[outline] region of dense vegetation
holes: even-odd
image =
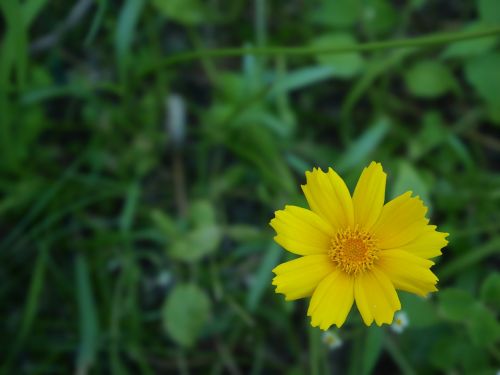
[[[439,32],[455,33],[488,30],[500,25],[500,3],[496,0],[443,1],[419,0],[395,1],[383,0],[247,1],[156,0],[92,1],[2,0],[1,4],[0,97],[0,307],[2,322],[0,369],[7,374],[152,374],[156,373],[305,374],[433,373],[493,374],[500,369],[500,52],[498,35],[441,44],[340,54],[288,54],[277,51],[266,55],[216,56],[204,55],[175,63],[167,59],[183,52],[226,47],[294,46],[332,49],[358,43],[407,38]],[[306,301],[288,303],[273,292],[271,269],[280,261],[293,258],[273,243],[269,220],[285,203],[306,206],[300,191],[306,169],[334,166],[352,188],[361,170],[371,160],[381,161],[389,175],[388,186],[390,198],[410,189],[425,199],[432,221],[449,234],[450,243],[434,269],[440,279],[439,292],[426,299],[400,293],[410,324],[399,336],[387,327],[363,327],[356,310],[338,333],[344,345],[331,351],[305,317]]]

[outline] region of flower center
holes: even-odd
[[[331,260],[344,271],[349,274],[355,275],[372,267],[375,260],[378,259],[377,252],[376,241],[371,234],[361,230],[357,228],[348,228],[344,230],[340,230],[331,240],[331,245],[328,254]]]

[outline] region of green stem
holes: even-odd
[[[320,334],[318,329],[309,327],[309,347],[310,353],[309,352],[310,367],[310,375],[318,375],[321,373],[320,368],[320,346],[319,348],[320,340]]]
[[[175,54],[162,60],[155,64],[145,68],[140,75],[146,75],[158,69],[179,63],[201,58],[214,57],[223,57],[249,55],[275,55],[304,56],[320,54],[340,54],[356,52],[363,52],[395,48],[420,47],[443,44],[465,40],[476,39],[500,34],[500,26],[486,30],[468,32],[431,34],[426,36],[403,39],[355,44],[348,46],[324,48],[302,47],[249,47],[237,48],[203,49]]]
[[[416,375],[416,373],[409,362],[401,351],[397,344],[393,341],[391,337],[387,336],[385,338],[385,347],[387,351],[398,366],[402,374],[407,375]]]

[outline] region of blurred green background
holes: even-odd
[[[287,56],[282,54],[206,57],[169,65],[166,59],[178,53],[212,48],[281,46],[334,47],[445,32],[482,31],[500,25],[500,1],[388,0],[243,1],[199,0],[81,0],[75,1],[1,0],[0,101],[0,372],[8,374],[324,374],[495,374],[500,368],[500,44],[498,36],[420,48],[385,49],[362,53]],[[431,221],[450,234],[450,243],[434,268],[441,290],[426,300],[399,293],[410,325],[399,335],[387,327],[362,327],[356,308],[338,334],[343,344],[332,350],[305,317],[307,300],[288,303],[273,291],[271,268],[292,257],[273,243],[269,220],[285,204],[306,205],[300,191],[306,169],[333,166],[352,187],[363,167],[371,160],[381,161],[389,175],[388,198],[412,189],[429,205]]]

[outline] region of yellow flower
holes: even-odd
[[[436,232],[436,226],[430,225],[425,216],[427,209],[418,197],[412,197],[412,192],[406,192],[384,205],[386,177],[381,164],[372,162],[362,173],[352,196],[342,178],[331,168],[325,173],[320,168],[306,173],[307,182],[302,188],[311,210],[295,206],[286,206],[284,210],[277,211],[270,224],[276,231],[275,241],[287,250],[302,257],[278,265],[273,271],[276,275],[273,281],[277,293],[283,293],[288,301],[312,296],[307,313],[311,318],[311,325],[326,330],[333,324],[341,328],[355,300],[365,325],[391,323],[395,312],[401,308],[396,289],[424,296],[436,290],[437,277],[429,269],[434,263],[428,259],[441,255],[441,250],[447,243],[447,233]]]

